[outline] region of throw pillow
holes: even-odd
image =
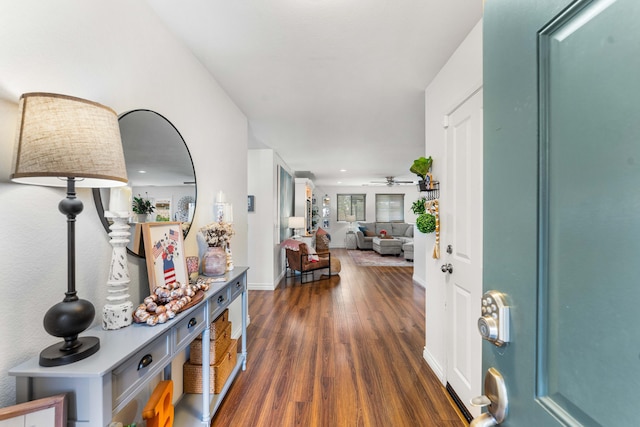
[[[319,261],[319,257],[315,249],[311,247],[309,247],[308,250],[308,261],[311,262],[317,262]]]
[[[331,241],[331,237],[329,233],[327,233],[325,229],[319,228],[316,233],[316,236],[326,236],[326,238],[330,241]]]
[[[367,229],[367,228],[363,226],[359,226],[358,228],[364,235],[365,233]]]
[[[414,229],[412,224],[410,227],[408,227],[404,234],[405,237],[413,237],[414,235],[413,233]]]
[[[321,253],[328,252],[329,250],[329,241],[328,234],[321,234],[323,235],[318,235],[316,241],[316,247],[317,251]]]
[[[365,230],[364,234],[365,234],[366,237],[376,237],[376,233],[373,231],[369,230]]]

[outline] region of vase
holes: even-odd
[[[202,271],[205,276],[218,276],[223,274],[226,272],[227,262],[227,256],[224,248],[217,246],[209,246],[202,259]]]
[[[136,214],[136,222],[139,223],[144,223],[148,221],[148,214]]]

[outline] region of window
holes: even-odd
[[[404,222],[404,194],[376,194],[376,222]]]
[[[347,221],[347,215],[355,215],[357,221],[366,221],[365,212],[365,206],[366,194],[337,194],[337,221]]]

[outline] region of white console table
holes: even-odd
[[[171,362],[176,355],[185,350],[198,335],[202,335],[203,384],[210,384],[209,376],[213,370],[209,368],[210,330],[207,326],[238,297],[242,297],[242,331],[241,344],[236,365],[220,394],[209,394],[209,388],[205,386],[202,394],[184,394],[176,404],[174,425],[182,427],[208,425],[240,369],[245,370],[247,353],[246,330],[248,303],[246,277],[247,267],[237,267],[225,275],[225,282],[213,283],[203,300],[166,323],[151,327],[144,324],[135,324],[119,330],[104,330],[99,326],[89,329],[82,335],[97,336],[100,340],[100,350],[95,354],[81,361],[59,367],[40,367],[37,356],[10,370],[9,374],[16,377],[16,401],[20,403],[61,393],[68,393],[68,427],[105,427],[111,422],[112,418],[143,390],[155,376],[162,375],[167,379],[171,378]]]

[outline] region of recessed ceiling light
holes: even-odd
[[[342,184],[342,182],[340,181],[338,181],[337,184]]]
[[[148,172],[145,170],[139,170],[138,173],[143,174]]]
[[[345,172],[348,170],[344,169],[340,169],[340,172]]]

